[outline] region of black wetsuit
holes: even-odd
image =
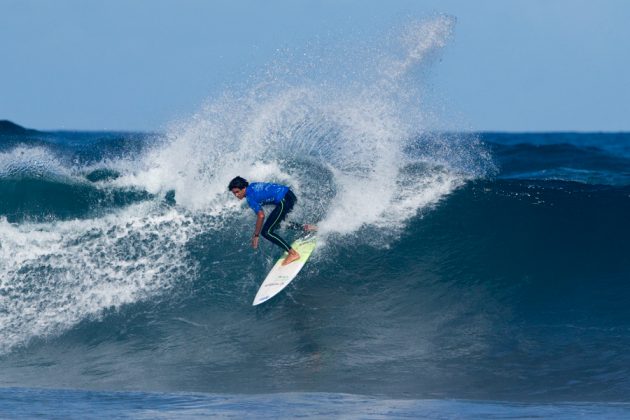
[[[261,235],[266,239],[282,248],[288,252],[291,248],[289,244],[275,232],[281,223],[292,209],[297,201],[296,197],[290,189],[289,189],[282,200],[278,203],[269,215],[262,228]],[[291,227],[296,227],[293,223]]]

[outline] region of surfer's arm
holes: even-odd
[[[258,244],[259,236],[262,229],[265,216],[264,212],[260,209],[257,213],[257,217],[255,229],[252,239],[252,244],[253,248],[257,248]]]
[[[259,236],[262,229],[263,224],[265,216],[264,212],[261,210],[257,212],[257,217],[255,229],[254,236]]]

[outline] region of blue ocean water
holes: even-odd
[[[429,119],[414,84],[426,60],[447,41],[452,23],[446,17],[415,28],[405,39],[412,46],[400,56],[379,55],[342,83],[307,78],[302,72],[230,92],[206,104],[198,113],[157,133],[3,131],[0,141],[0,417],[107,418],[286,417],[532,418],[621,418],[629,416],[630,300],[630,133],[459,133],[427,128]],[[289,184],[299,198],[291,219],[320,225],[318,248],[298,278],[284,292],[258,308],[250,305],[257,289],[279,252],[266,242],[255,252],[249,246],[254,218],[225,188],[235,175]]]
[[[2,335],[0,411],[4,416],[34,417],[53,408],[62,417],[80,417],[85,411],[113,418],[226,416],[341,415],[362,417],[493,418],[541,416],[547,418],[620,418],[628,414],[630,312],[628,308],[630,269],[630,181],[629,134],[442,134],[459,142],[468,135],[492,155],[494,169],[486,175],[463,181],[407,216],[394,196],[390,210],[403,213],[399,220],[383,218],[349,232],[330,227],[323,246],[296,281],[285,292],[259,308],[250,302],[277,252],[266,244],[258,254],[247,248],[252,221],[225,191],[202,207],[180,205],[173,190],[157,192],[146,189],[123,171],[163,141],[162,135],[62,132],[3,138],[1,145],[0,212]],[[295,173],[322,170],[321,182],[336,180],[312,162],[294,161]],[[423,159],[404,171],[430,172]],[[300,179],[300,200],[309,201],[309,186]],[[422,186],[442,190],[442,185],[431,176]],[[316,220],[326,223],[326,212]],[[427,139],[415,138],[414,147]]]
[[[428,400],[391,399],[345,394],[305,393],[293,393],[246,395],[172,393],[110,392],[10,388],[0,391],[0,413],[3,417],[83,419],[89,418],[128,419],[158,419],[187,418],[194,419],[217,418],[253,418],[270,419],[303,417],[314,418],[351,418],[374,419],[399,418],[447,419],[458,418],[487,419],[542,418],[572,420],[576,418],[625,418],[630,408],[627,403],[554,403],[540,404],[426,399]]]

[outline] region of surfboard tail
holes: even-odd
[[[281,291],[297,276],[316,247],[316,238],[314,234],[310,234],[293,242],[290,246],[300,254],[300,259],[286,265],[282,265],[285,255],[278,259],[269,273],[261,285],[257,293],[253,302],[253,306],[258,305],[270,299]]]

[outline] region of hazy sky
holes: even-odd
[[[454,37],[424,81],[447,108],[446,115],[458,115],[444,125],[457,129],[525,131],[630,131],[630,0],[287,0],[283,1],[191,0],[0,0],[0,119],[10,119],[25,126],[43,129],[138,130],[159,130],[172,120],[192,114],[204,100],[219,94],[230,83],[241,82],[278,56],[277,49],[303,50],[315,41],[324,46],[377,36],[409,21],[445,13],[458,18]]]

